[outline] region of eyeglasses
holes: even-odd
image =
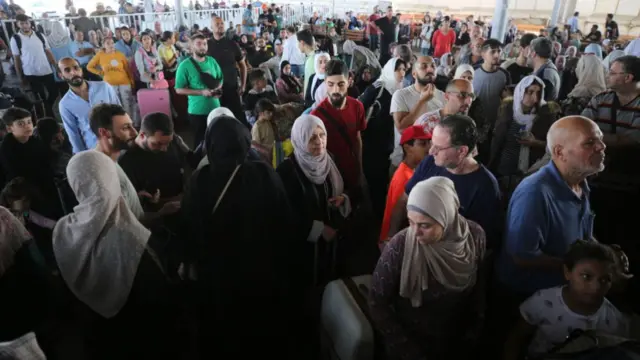
[[[474,93],[466,92],[448,92],[451,94],[455,94],[457,95],[459,99],[463,100],[467,98],[469,98],[473,101],[476,97]]]
[[[443,147],[439,147],[436,145],[432,145],[431,148],[431,152],[435,154],[441,151],[447,150],[452,148],[456,148],[458,146],[451,145],[453,146]]]
[[[607,74],[610,76],[625,75],[629,73],[625,72],[611,72],[611,71]]]

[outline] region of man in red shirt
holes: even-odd
[[[375,51],[377,49],[379,40],[378,35],[378,27],[375,22],[377,20],[380,18],[379,12],[379,8],[377,5],[373,7],[373,12],[370,16],[368,20],[369,43],[369,47],[371,51]]]
[[[324,82],[327,87],[327,97],[310,113],[322,119],[327,131],[327,149],[332,156],[345,181],[345,189],[359,189],[362,173],[362,146],[361,133],[366,127],[365,113],[363,105],[360,101],[347,96],[348,84],[348,67],[342,60],[331,60],[326,65]]]
[[[452,47],[455,43],[456,38],[456,34],[454,30],[450,29],[450,18],[446,15],[441,23],[441,24],[439,29],[434,32],[432,39],[432,43],[434,50],[434,58],[439,58],[443,55],[450,52]]]

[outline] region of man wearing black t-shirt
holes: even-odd
[[[502,63],[501,67],[509,73],[511,78],[512,84],[517,84],[525,77],[529,75],[533,72],[533,68],[529,66],[529,59],[527,56],[529,52],[530,43],[537,37],[533,34],[527,33],[522,36],[519,42],[519,53],[517,59],[510,59]]]
[[[118,159],[118,163],[126,173],[138,193],[145,192],[152,195],[159,194],[159,200],[157,204],[152,202],[142,203],[146,211],[157,211],[165,202],[180,201],[183,193],[185,171],[187,167],[187,161],[190,151],[179,136],[174,134],[174,127],[171,118],[163,113],[151,113],[143,119],[140,132],[135,139],[135,144],[121,154]]]
[[[208,54],[216,60],[222,70],[223,76],[223,80],[222,95],[220,99],[221,106],[229,108],[243,124],[249,126],[246,120],[241,103],[240,96],[244,93],[245,89],[247,70],[242,53],[238,44],[232,40],[225,37],[225,25],[223,19],[214,15],[212,18],[212,26],[213,36],[208,43]],[[238,72],[238,68],[240,81],[238,81]]]
[[[610,14],[607,15],[605,26],[606,28],[605,33],[605,37],[606,39],[615,40],[617,39],[619,35],[619,31],[617,23],[613,19],[614,15],[610,13]]]
[[[391,6],[387,6],[386,16],[380,18],[374,21],[375,23],[381,33],[380,36],[380,40],[381,46],[380,51],[380,63],[385,64],[390,58],[389,49],[389,45],[395,41],[395,32],[397,23],[397,19],[393,15],[393,10]]]

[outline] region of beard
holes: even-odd
[[[344,103],[346,96],[345,94],[335,93],[329,96],[330,101],[331,105],[335,108],[341,108]]]
[[[198,57],[203,57],[207,56],[207,51],[194,51],[194,55]]]
[[[113,135],[112,140],[112,144],[111,144],[115,151],[116,150],[127,150],[131,148],[134,144],[135,138],[133,138],[125,140],[119,138]]]
[[[415,80],[422,86],[425,86],[429,84],[434,83],[435,79],[435,75],[433,74],[428,74],[423,77],[419,77]]]
[[[68,84],[73,87],[77,87],[82,85],[84,81],[84,80],[82,77],[78,76],[74,76],[73,78],[69,79],[65,79]]]

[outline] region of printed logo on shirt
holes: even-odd
[[[116,59],[112,59],[110,62],[110,65],[114,67],[117,67],[119,63],[118,62]]]

